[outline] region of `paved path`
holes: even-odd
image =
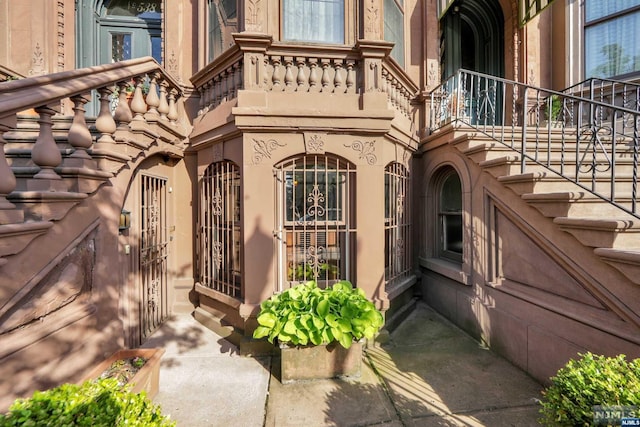
[[[243,427],[334,426],[536,426],[541,386],[513,365],[489,351],[422,303],[393,334],[388,344],[367,350],[362,376],[356,380],[326,380],[282,385],[279,380],[278,357],[249,358],[239,357],[237,348],[186,315],[169,320],[144,346],[166,348],[161,370],[160,391],[155,400],[171,418],[177,420],[179,427],[239,426]]]

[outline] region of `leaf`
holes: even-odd
[[[262,326],[269,328],[273,328],[277,322],[277,318],[274,314],[270,312],[260,314],[257,318],[257,322]]]
[[[338,339],[339,342],[344,348],[349,349],[353,341],[353,336],[349,333],[345,333],[339,338]]]
[[[259,326],[254,330],[253,337],[253,338],[258,339],[264,338],[264,337],[268,336],[271,331],[271,329],[267,327],[263,326]]]
[[[321,317],[324,318],[329,314],[329,301],[327,300],[323,300],[318,303],[318,305],[316,309],[317,314]]]
[[[286,334],[295,335],[297,331],[297,328],[294,320],[288,320],[284,326],[283,330]]]

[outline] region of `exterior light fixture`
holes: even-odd
[[[127,210],[123,209],[120,214],[119,221],[119,231],[121,232],[129,229],[130,228],[131,220],[131,212]]]

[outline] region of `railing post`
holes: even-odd
[[[101,134],[97,141],[100,143],[114,143],[112,136],[116,129],[116,123],[110,111],[110,103],[113,92],[112,88],[108,87],[104,87],[98,90],[100,94],[100,110],[95,122],[95,127]]]
[[[84,105],[90,100],[83,96],[75,96],[70,99],[74,104],[73,108],[74,114],[73,120],[68,133],[68,141],[71,146],[74,147],[74,152],[69,156],[78,159],[91,159],[87,151],[92,145],[92,137],[87,126],[85,118],[85,112]],[[105,103],[102,97],[101,99],[101,111]],[[106,103],[108,106],[108,97]]]
[[[526,169],[526,162],[525,155],[526,157],[527,137],[527,121],[526,117],[528,106],[528,86],[524,86],[523,95],[522,123],[521,142],[521,173],[525,173]]]
[[[40,167],[40,171],[33,177],[36,179],[62,180],[61,178],[54,170],[55,167],[59,166],[62,161],[60,150],[58,148],[52,133],[52,117],[56,112],[47,106],[36,107],[35,110],[39,115],[38,121],[40,128],[38,136],[32,150],[32,159],[36,165]]]

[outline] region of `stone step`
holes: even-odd
[[[606,248],[627,249],[637,247],[640,240],[640,220],[629,215],[629,219],[616,219],[578,218],[558,217],[553,220],[563,230],[571,234],[583,244],[586,246],[597,248]]]
[[[540,193],[526,193],[521,195],[522,199],[541,212],[544,216],[553,218],[560,217],[576,217],[599,218],[614,217],[620,214],[620,208],[609,202],[588,192],[580,191],[564,191],[562,192]],[[621,198],[616,202],[627,209],[631,209],[631,197]]]
[[[600,257],[605,262],[606,262],[618,270],[634,283],[640,286],[640,246],[636,246],[636,247],[624,249],[608,248],[598,248],[594,249],[594,253]]]
[[[613,199],[621,201],[629,201],[632,193],[632,177],[616,177],[615,185],[613,189],[614,193],[612,198],[611,183],[609,179],[601,179],[597,180],[594,187],[588,176],[583,180],[575,183],[566,178],[547,170],[538,168],[538,171],[521,174],[515,174],[507,176],[501,176],[496,179],[503,184],[519,195],[534,193],[577,192],[594,192],[607,199]]]

